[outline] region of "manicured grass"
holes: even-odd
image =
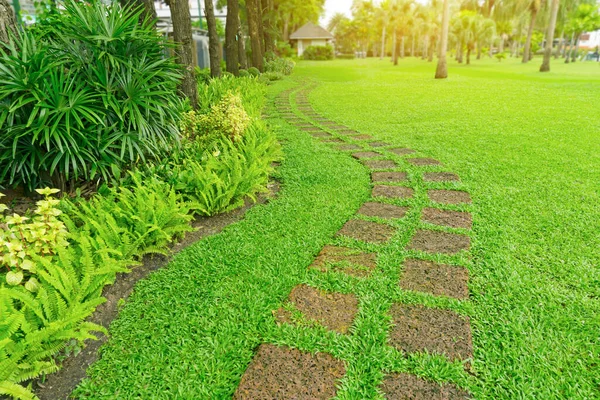
[[[450,80],[438,81],[432,79],[435,66],[419,60],[404,61],[394,68],[388,61],[362,60],[299,64],[297,74],[312,77],[322,83],[310,97],[315,108],[335,120],[395,144],[408,146],[441,160],[449,171],[457,172],[473,198],[474,227],[470,287],[473,309],[471,316],[475,356],[475,379],[472,391],[479,398],[556,398],[585,399],[600,397],[600,376],[598,372],[600,319],[600,251],[600,192],[598,182],[600,174],[600,102],[597,91],[600,86],[600,63],[565,65],[560,61],[553,63],[551,74],[537,73],[540,59],[524,66],[517,62],[476,61],[472,66],[450,65]]]
[[[472,392],[476,398],[582,399],[599,397],[597,363],[600,352],[598,344],[600,281],[598,247],[600,222],[597,178],[600,167],[600,116],[593,90],[600,82],[600,65],[558,65],[551,74],[537,74],[537,65],[483,61],[468,67],[451,65],[449,81],[432,80],[434,65],[417,60],[403,61],[397,68],[375,59],[299,64],[296,75],[310,77],[320,84],[309,97],[315,108],[334,120],[393,144],[415,148],[419,155],[438,158],[445,166],[426,169],[458,172],[461,184],[424,184],[418,169],[395,157],[409,175],[409,185],[415,189],[415,199],[392,202],[412,207],[405,218],[388,223],[399,230],[386,246],[365,245],[346,239],[331,238],[369,197],[369,173],[359,163],[277,120],[286,158],[278,172],[284,188],[276,200],[250,210],[245,220],[185,250],[167,267],[141,282],[111,328],[111,340],[77,392],[77,398],[231,398],[256,346],[264,342],[289,345],[307,351],[326,351],[345,361],[347,372],[337,393],[341,399],[381,398],[377,389],[386,371],[406,371],[442,382],[450,381]],[[454,208],[473,212],[472,259],[464,255],[427,258],[469,267],[471,301],[463,302],[400,290],[398,286],[402,260],[408,255],[426,257],[403,249],[417,226],[427,187],[454,187],[470,191],[474,205]],[[471,375],[458,362],[450,363],[442,355],[402,354],[386,345],[390,321],[387,313],[392,302],[417,303],[450,309],[471,316],[474,352]],[[314,326],[277,326],[272,315],[295,285],[303,282],[324,289],[358,294],[360,310],[349,335],[339,335]],[[305,269],[327,242],[379,251],[378,268],[368,280],[332,272],[322,273]],[[292,84],[286,81],[271,88],[272,95]]]

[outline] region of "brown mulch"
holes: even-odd
[[[461,267],[446,265],[424,260],[408,259],[404,263],[404,267],[401,280],[399,284],[402,289],[428,293],[438,296],[446,296],[461,299],[467,299],[469,295],[468,288],[468,273],[466,269]]]
[[[446,226],[454,228],[461,228],[470,229],[472,226],[472,218],[471,214],[467,212],[463,212],[447,210],[442,210],[435,208],[424,208],[422,217],[423,221],[433,224],[438,225]]]
[[[403,218],[408,210],[408,207],[402,207],[390,204],[374,202],[367,202],[359,209],[358,213],[367,216],[374,217],[378,217],[386,219],[395,218]]]
[[[391,172],[372,172],[371,177],[372,182],[389,182],[391,183],[405,181],[407,178],[407,174],[404,172],[393,171]]]
[[[427,166],[438,165],[442,165],[441,162],[432,158],[410,158],[406,160],[413,165],[418,166]]]
[[[453,181],[459,181],[460,179],[458,175],[454,173],[448,172],[424,172],[423,177],[424,181],[430,182]]]
[[[454,254],[470,248],[470,237],[465,235],[430,230],[418,229],[407,246],[408,249],[414,250],[418,250],[431,253]]]
[[[309,268],[313,268],[325,272],[332,270],[342,272],[354,276],[362,277],[367,276],[376,268],[376,253],[365,253],[358,250],[343,247],[329,246],[325,246],[314,261]]]
[[[336,386],[338,382],[346,373],[343,362],[326,353],[319,353],[313,354],[302,352],[296,349],[268,344],[262,344],[245,372],[232,399],[239,400],[316,399],[321,400],[330,399],[336,395]]]
[[[468,192],[454,190],[450,190],[437,189],[433,190],[428,190],[428,195],[431,200],[438,203],[447,204],[456,204],[471,203],[471,198]]]
[[[452,384],[440,384],[433,381],[429,381],[407,373],[398,373],[387,375],[380,387],[384,394],[386,399],[391,400],[464,400],[471,399],[470,395],[466,392]]]
[[[399,186],[375,185],[372,192],[372,196],[375,197],[398,198],[412,198],[415,191],[411,188]]]
[[[389,226],[368,221],[358,220],[349,220],[338,233],[339,234],[362,241],[374,243],[385,243],[394,235],[395,231],[392,227]]]
[[[451,360],[467,359],[472,357],[472,348],[471,333],[469,317],[459,315],[452,311],[448,310],[429,308],[420,305],[396,304],[390,310],[394,325],[390,333],[389,342],[392,346],[407,353],[420,352],[426,351],[445,355]]]
[[[364,160],[362,161],[364,165],[371,169],[385,169],[396,168],[397,166],[395,162],[391,160]]]
[[[317,322],[330,330],[343,334],[347,333],[354,320],[355,316],[358,311],[358,300],[354,294],[331,293],[320,290],[304,284],[295,287],[291,292],[287,301],[292,304],[307,320]],[[295,323],[294,319],[291,313],[286,310],[282,307],[276,311],[275,316],[279,323]]]

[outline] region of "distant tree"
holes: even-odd
[[[551,12],[546,37],[546,42],[543,62],[540,68],[540,72],[550,72],[550,60],[552,52],[553,42],[559,6],[559,0],[552,0]]]
[[[435,79],[445,79],[448,77],[446,56],[448,44],[449,24],[450,20],[449,3],[450,0],[444,0],[443,4],[442,23],[438,61],[435,75]]]
[[[211,76],[214,77],[221,77],[221,45],[219,36],[217,30],[217,25],[215,17],[213,0],[205,0],[205,10],[204,10],[207,22],[209,38],[209,52]],[[185,4],[186,9],[188,7],[188,3],[181,0],[176,0]],[[188,13],[189,15],[189,8]]]
[[[7,0],[0,0],[0,43],[8,43],[11,34],[16,34],[17,30],[17,24],[14,12]]]
[[[263,58],[264,54],[263,43],[263,37],[261,34],[261,26],[260,21],[262,17],[259,5],[261,0],[246,0],[247,15],[249,32],[252,54],[252,66],[258,69],[262,72],[263,70]]]
[[[239,37],[239,4],[238,0],[227,0],[227,12],[225,33],[226,65],[226,70],[235,75],[239,75],[239,47],[238,40],[243,40],[243,37]]]
[[[585,32],[589,32],[597,30],[600,26],[600,16],[597,5],[587,4],[580,4],[571,14],[567,26],[567,30],[571,35],[573,39],[573,43],[571,46],[566,58],[566,62],[575,62],[579,51],[579,44],[580,36]]]
[[[531,42],[538,13],[541,7],[541,0],[532,0],[529,4],[529,9],[531,20],[529,26],[524,48],[523,57],[521,62],[526,63],[531,59]]]

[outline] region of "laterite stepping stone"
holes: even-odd
[[[372,139],[372,136],[365,134],[358,134],[360,135],[356,135],[352,136],[353,139],[358,140],[368,140]]]
[[[291,303],[308,320],[315,321],[322,325],[328,329],[343,334],[347,333],[351,325],[358,310],[358,300],[354,294],[331,293],[320,290],[304,284],[295,287],[290,294],[287,301]],[[282,307],[276,313],[276,319],[281,323],[294,323],[292,315]]]
[[[268,344],[262,344],[242,377],[241,381],[233,397],[234,400],[314,399],[325,400],[336,396],[336,384],[346,373],[344,363],[340,360],[333,358],[330,354],[324,353],[310,354],[296,349]]]
[[[312,136],[316,138],[332,138],[332,135],[328,133],[324,132],[313,132],[315,133],[310,133],[311,135]]]
[[[426,351],[446,355],[451,361],[472,358],[472,351],[471,332],[469,318],[465,316],[461,316],[450,310],[427,308],[421,305],[396,304],[392,305],[390,312],[394,325],[389,336],[389,343],[394,347],[406,353],[422,352]]]
[[[401,156],[410,154],[415,153],[415,151],[411,149],[407,148],[393,148],[387,150],[389,151],[396,154]]]
[[[453,384],[448,383],[443,384],[423,379],[411,374],[403,373],[396,373],[386,376],[380,388],[383,393],[385,398],[389,400],[464,400],[471,399],[469,393],[464,391]]]
[[[429,261],[412,259],[407,259],[404,263],[404,268],[399,285],[402,289],[407,290],[429,293],[438,296],[444,296],[453,297],[459,299],[467,299],[469,294],[468,291],[468,273],[466,269],[461,267],[441,264]]]
[[[331,129],[338,130],[346,130],[347,128],[347,127],[340,125],[334,125],[330,127]]]
[[[338,138],[332,138],[324,140],[323,141],[323,142],[328,143],[343,143],[343,140],[342,140]]]
[[[362,163],[366,166],[371,169],[388,169],[397,167],[396,163],[394,161],[390,160],[363,160]]]
[[[371,175],[371,180],[374,182],[399,182],[407,180],[407,174],[404,172],[390,171],[392,172],[373,172]]]
[[[459,181],[460,179],[457,174],[449,172],[427,172],[423,174],[423,177],[424,181],[430,182],[453,181]]]
[[[309,268],[316,269],[323,272],[332,271],[339,271],[349,275],[361,277],[368,276],[376,267],[376,253],[366,253],[353,249],[345,247],[329,246],[325,246],[314,261]]]
[[[357,135],[360,133],[354,130],[350,130],[346,129],[348,130],[340,130],[338,133],[342,135]]]
[[[382,155],[380,154],[375,152],[369,151],[364,151],[360,152],[357,152],[352,154],[352,158],[353,157],[357,159],[362,159],[379,157]]]
[[[454,254],[470,248],[470,237],[465,235],[429,230],[418,229],[412,238],[406,249],[417,250],[431,253]]]
[[[412,198],[415,191],[411,188],[399,186],[375,185],[372,192],[372,196],[375,197],[398,198]]]
[[[438,203],[447,204],[456,204],[471,203],[471,198],[469,193],[461,191],[453,190],[428,190],[428,195],[431,200]]]
[[[358,213],[366,216],[383,218],[386,219],[396,218],[400,218],[404,217],[408,210],[408,207],[402,207],[390,204],[374,202],[367,202],[359,209]]]
[[[302,131],[307,132],[323,132],[323,130],[321,128],[313,126],[309,126],[311,127],[307,127],[301,128]]]
[[[438,165],[442,165],[441,162],[432,158],[411,158],[407,159],[407,161],[412,164],[416,166],[427,166]]]
[[[390,144],[389,143],[381,142],[372,142],[368,144],[372,147],[383,147],[390,146]]]
[[[390,226],[362,220],[349,220],[337,234],[342,235],[358,240],[373,243],[385,243],[394,235],[395,230]]]
[[[448,226],[454,228],[461,228],[470,229],[472,226],[472,219],[471,214],[467,212],[463,212],[447,210],[442,210],[434,208],[424,208],[422,219],[426,222],[437,225]]]
[[[343,145],[338,146],[338,150],[344,151],[353,150],[357,150],[362,148],[358,145],[354,144],[345,144]]]

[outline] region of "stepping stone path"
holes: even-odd
[[[375,272],[382,279],[383,273],[391,286],[396,285],[399,291],[424,293],[436,299],[451,298],[461,302],[469,301],[468,270],[460,264],[467,261],[471,242],[472,215],[467,211],[472,198],[463,190],[427,189],[428,182],[453,182],[461,188],[460,178],[455,173],[423,171],[423,167],[443,165],[439,160],[426,157],[405,156],[414,154],[415,150],[373,140],[372,136],[359,132],[323,117],[312,109],[307,95],[315,85],[306,85],[299,90],[294,88],[282,92],[272,105],[284,120],[298,128],[298,134],[308,135],[354,157],[368,169],[393,169],[389,171],[371,172],[372,198],[361,205],[356,213],[362,217],[349,219],[308,267],[311,273],[324,278],[303,282],[294,287],[280,308],[273,311],[274,323],[296,329],[325,329],[334,335],[342,335],[350,340],[356,335],[379,335],[364,324],[352,329],[361,304],[361,291],[354,292],[347,280],[370,280]],[[263,343],[258,347],[239,384],[233,399],[330,399],[346,389],[342,397],[357,398],[361,397],[344,386],[344,377],[351,361],[338,359],[331,355],[350,352],[327,347],[317,352],[306,352],[294,347]],[[384,310],[392,321],[385,346],[396,348],[402,356],[426,357],[425,353],[442,355],[450,362],[461,361],[468,370],[473,353],[469,317],[444,308],[444,301],[438,307],[403,303],[396,294],[380,293],[377,295],[392,296],[389,309]],[[407,371],[381,371],[382,378],[376,389],[388,399],[441,400],[469,399],[471,395],[451,382],[437,382]],[[378,269],[378,252],[396,252],[400,276]],[[329,287],[344,287],[344,293],[318,286],[326,282],[335,282],[345,276],[346,283]],[[402,235],[395,234],[408,231],[413,232],[403,251]],[[451,260],[444,263],[425,260],[432,255]],[[462,211],[446,209],[447,205],[460,205]],[[405,365],[403,361],[385,365]],[[406,171],[398,171],[399,166],[406,166]],[[384,348],[376,354],[387,354]],[[372,217],[381,220],[373,223]],[[371,291],[377,288],[361,289]]]

